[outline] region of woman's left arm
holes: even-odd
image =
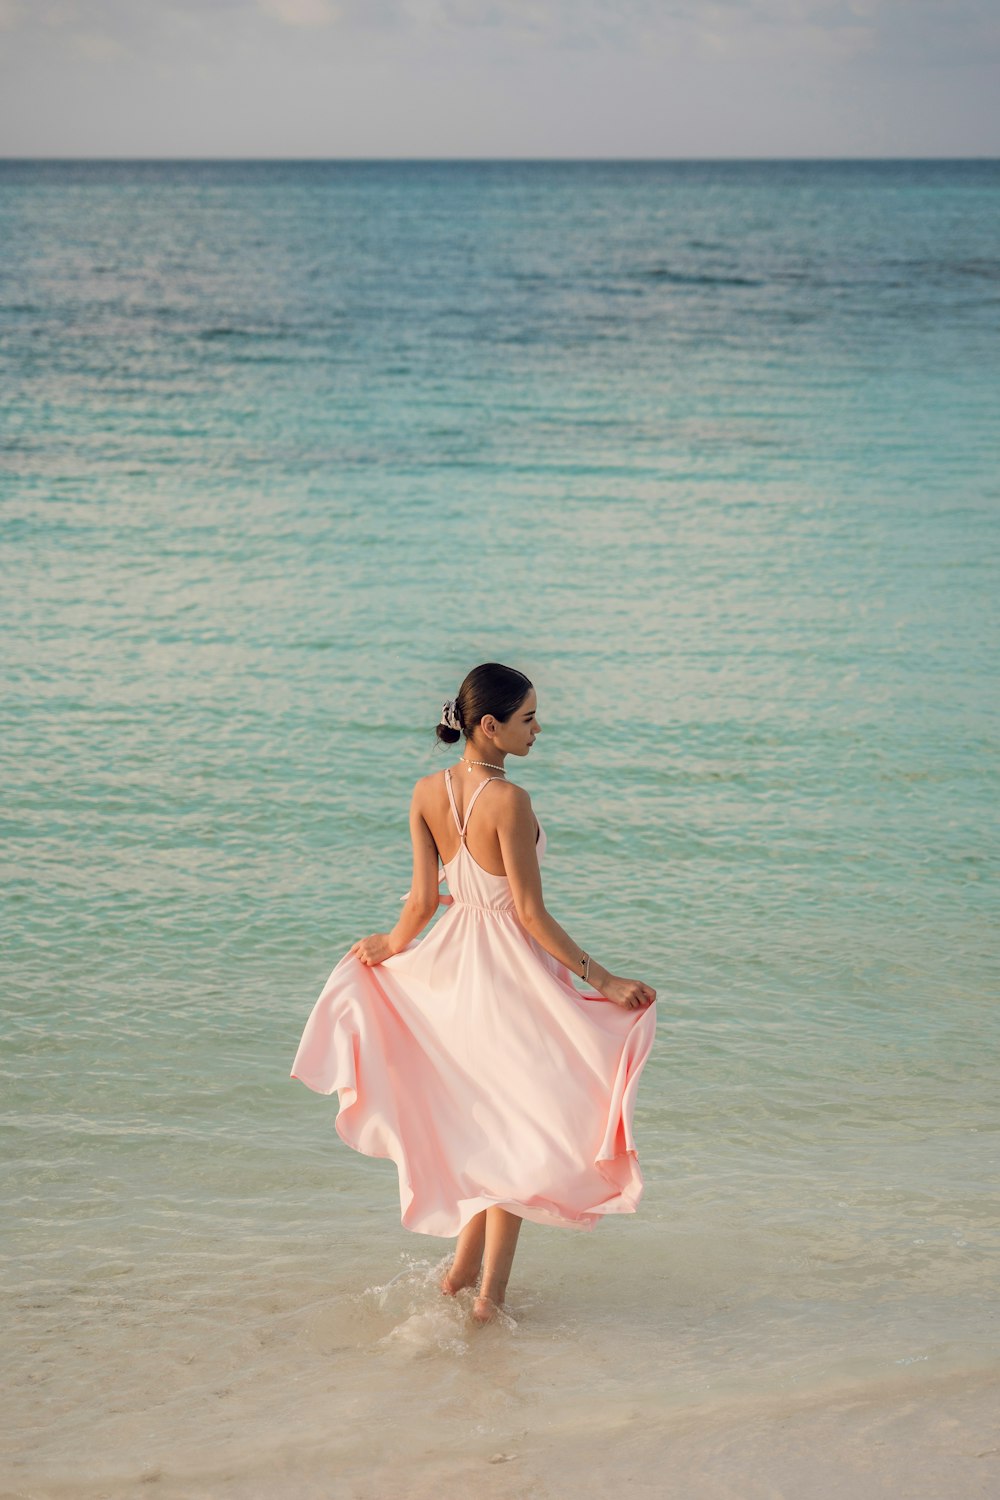
[[[420,784],[414,790],[410,811],[410,830],[413,849],[413,872],[411,888],[398,921],[389,934],[375,933],[358,941],[348,950],[366,965],[377,965],[406,947],[427,924],[435,913],[439,904],[438,853],[433,837],[421,811]]]

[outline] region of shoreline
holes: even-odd
[[[515,1500],[527,1493],[542,1500],[559,1500],[569,1492],[578,1500],[603,1500],[610,1485],[627,1483],[630,1496],[660,1500],[668,1472],[672,1490],[690,1500],[805,1500],[825,1500],[849,1493],[852,1500],[938,1500],[946,1493],[951,1500],[994,1493],[1000,1484],[1000,1440],[996,1426],[1000,1381],[1000,1368],[970,1376],[957,1373],[915,1383],[902,1376],[884,1396],[847,1390],[752,1397],[661,1411],[640,1391],[628,1406],[619,1401],[596,1420],[592,1408],[580,1412],[584,1427],[538,1419],[538,1410],[511,1414],[484,1433],[480,1427],[464,1440],[393,1452],[374,1416],[350,1442],[293,1434],[266,1450],[248,1453],[239,1433],[211,1460],[148,1461],[85,1476],[28,1464],[7,1470],[11,1482],[0,1490],[0,1500],[124,1500],[141,1492],[178,1500],[196,1493],[224,1500],[425,1500],[469,1486],[490,1500]]]

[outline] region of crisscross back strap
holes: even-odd
[[[461,819],[458,810],[452,784],[451,770],[450,767],[446,769],[446,782],[450,804],[452,811],[460,836],[464,838],[464,832]]]
[[[470,816],[477,799],[484,788],[491,781],[501,781],[502,777],[487,777],[478,785],[473,793],[467,808],[464,825],[459,815],[452,783],[451,770],[449,766],[446,770],[446,782],[453,815],[463,844],[466,842],[466,834]]]

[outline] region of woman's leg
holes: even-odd
[[[503,1304],[522,1221],[521,1217],[495,1205],[486,1211],[485,1260],[482,1281],[472,1314],[479,1323],[491,1322]]]
[[[463,1288],[475,1284],[480,1272],[484,1251],[488,1211],[484,1210],[472,1218],[465,1226],[458,1237],[452,1265],[441,1280],[441,1291],[453,1296]]]

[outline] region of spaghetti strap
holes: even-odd
[[[470,817],[473,809],[478,798],[486,785],[493,781],[498,781],[502,779],[498,777],[488,777],[479,784],[474,791],[471,798],[466,811],[465,822],[463,830],[463,841],[465,841]]]
[[[464,843],[464,831],[461,819],[459,815],[452,785],[451,771],[450,767],[445,769],[446,783],[451,807],[455,822],[460,835]]]
[[[491,781],[498,781],[504,779],[500,777],[487,777],[475,789],[467,807],[464,825],[459,815],[453,789],[450,766],[446,771],[446,782],[452,810],[462,843],[466,845],[466,835],[470,816],[477,799],[485,786]]]

